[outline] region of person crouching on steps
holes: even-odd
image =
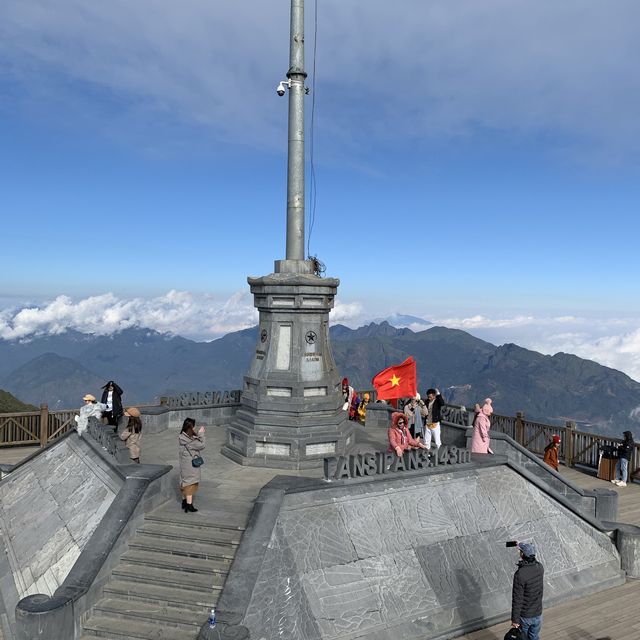
[[[391,426],[388,430],[388,439],[389,443],[388,452],[395,452],[398,458],[402,457],[405,451],[418,448],[427,449],[427,446],[418,439],[412,437],[407,424],[407,419],[403,412],[392,412],[392,422]]]
[[[179,445],[180,489],[183,497],[182,504],[185,513],[198,511],[193,504],[193,497],[197,491],[201,477],[201,470],[200,466],[194,467],[191,461],[196,457],[200,456],[200,452],[205,448],[204,427],[200,427],[197,434],[195,428],[195,420],[191,418],[185,418],[178,440],[179,440]]]
[[[140,452],[142,423],[139,409],[135,407],[130,407],[124,411],[124,416],[128,418],[128,422],[124,431],[119,435],[120,439],[124,441],[126,446],[129,450],[131,461],[136,463],[140,463]]]

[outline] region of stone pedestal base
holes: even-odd
[[[222,450],[224,455],[243,465],[290,469],[302,469],[322,466],[323,457],[348,454],[354,443],[353,426],[344,410],[339,373],[336,368],[329,341],[328,318],[339,283],[337,279],[320,277],[312,274],[312,263],[308,261],[279,261],[278,272],[264,277],[248,279],[260,316],[257,348],[248,373],[245,377],[240,406],[227,430],[227,440]],[[291,272],[294,266],[299,272]]]

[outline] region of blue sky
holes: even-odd
[[[325,0],[319,1],[314,79],[314,0],[307,0],[306,65],[314,94],[307,99],[307,153],[313,145],[318,194],[310,248],[341,281],[334,319],[354,326],[396,311],[471,331],[496,343],[512,341],[549,353],[564,349],[615,366],[640,379],[640,298],[637,294],[640,184],[640,77],[638,73],[640,5],[635,1],[413,0]],[[286,203],[286,100],[274,93],[288,66],[289,0],[247,0],[239,13],[237,3],[199,0],[177,4],[166,0],[99,3],[35,0],[5,0],[0,6],[0,208],[5,239],[0,264],[0,337],[73,327],[107,332],[138,323],[206,340],[246,325],[255,319],[245,277],[270,273],[275,259],[284,258]]]

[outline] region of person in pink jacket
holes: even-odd
[[[493,453],[490,447],[490,439],[489,435],[490,425],[490,417],[493,411],[491,398],[486,398],[481,409],[477,403],[475,406],[476,415],[473,424],[473,433],[471,447],[472,453]]]
[[[403,453],[407,450],[420,448],[427,449],[426,445],[419,440],[411,436],[407,423],[407,419],[403,412],[392,412],[392,424],[388,431],[388,437],[389,443],[388,452],[395,452],[398,457],[402,457]]]

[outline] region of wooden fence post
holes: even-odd
[[[522,446],[524,446],[524,412],[516,412],[515,434],[515,438],[516,442]]]
[[[565,463],[567,467],[574,467],[575,449],[575,437],[576,423],[573,421],[566,421],[565,440]]]
[[[45,446],[48,441],[48,419],[49,413],[47,404],[40,404],[40,445]]]

